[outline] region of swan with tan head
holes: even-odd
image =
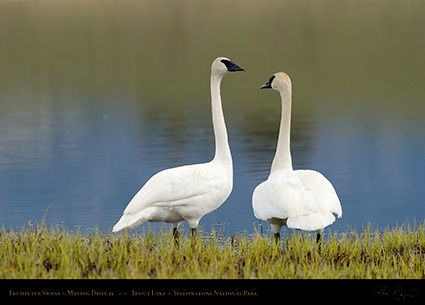
[[[210,162],[184,166],[163,170],[152,176],[133,198],[125,209],[122,216],[113,228],[113,232],[118,232],[125,229],[132,229],[146,222],[163,222],[172,223],[174,238],[178,237],[178,225],[183,221],[187,221],[192,234],[196,231],[200,219],[205,215],[212,212],[222,205],[231,193],[233,185],[233,168],[232,159],[222,107],[220,88],[222,78],[229,72],[245,71],[240,67],[227,58],[219,56],[211,65],[211,92],[212,118],[215,140],[215,156]]]
[[[270,79],[261,89],[270,88],[279,91],[281,97],[282,111],[277,147],[268,179],[257,186],[253,192],[252,203],[255,216],[270,223],[276,240],[279,240],[281,227],[285,225],[289,228],[317,232],[317,242],[319,242],[324,228],[332,224],[335,220],[335,215],[342,218],[342,210],[339,198],[331,182],[320,173],[313,170],[293,170],[290,148],[290,135],[292,92],[292,85],[289,76],[282,71],[273,75]]]

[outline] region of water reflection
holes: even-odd
[[[257,90],[273,73],[282,70],[290,73],[294,84],[294,96],[291,143],[295,168],[311,168],[321,171],[333,182],[342,202],[344,214],[331,228],[341,230],[371,221],[381,227],[415,219],[422,221],[425,214],[424,190],[425,116],[423,80],[425,76],[425,41],[422,36],[424,3],[411,1],[400,7],[399,2],[277,1],[265,7],[261,1],[232,1],[224,11],[222,2],[164,1],[160,3],[148,1],[93,1],[75,2],[44,1],[35,4],[30,1],[0,2],[0,56],[3,60],[0,77],[0,223],[7,227],[25,224],[29,220],[39,220],[45,215],[47,223],[110,229],[128,202],[149,177],[164,168],[209,161],[214,153],[209,94],[209,70],[211,61],[218,55],[228,56],[247,69],[246,73],[228,76],[222,83],[223,104],[234,162],[235,182],[231,197],[221,208],[200,221],[207,231],[214,222],[222,222],[230,233],[259,226],[251,210],[251,194],[256,185],[267,178],[275,149],[280,115],[280,101],[276,92]],[[244,12],[229,17],[228,11]]]

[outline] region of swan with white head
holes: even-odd
[[[291,80],[287,74],[280,72],[273,75],[267,83],[259,89],[271,88],[280,92],[282,106],[282,110],[278,142],[269,177],[255,188],[252,198],[252,206],[256,217],[270,223],[276,240],[279,240],[281,227],[285,225],[289,228],[317,232],[317,242],[319,242],[324,228],[332,224],[335,220],[335,213],[338,217],[342,217],[342,208],[336,192],[332,184],[319,172],[312,170],[293,170],[290,148],[290,133],[292,90]]]
[[[151,177],[133,198],[125,209],[122,216],[113,228],[113,232],[118,232],[127,229],[132,229],[146,222],[163,222],[172,223],[174,238],[178,237],[178,226],[183,220],[188,222],[192,235],[196,230],[200,219],[205,215],[212,212],[222,205],[231,193],[233,185],[233,168],[232,159],[222,107],[220,88],[221,80],[228,72],[245,71],[226,57],[218,57],[211,65],[211,92],[212,118],[215,140],[215,156],[211,161],[206,163],[182,166],[161,171]]]

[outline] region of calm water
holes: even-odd
[[[14,227],[45,218],[47,224],[74,228],[110,230],[131,198],[152,175],[165,168],[208,161],[213,157],[214,147],[210,110],[209,71],[212,60],[218,56],[228,56],[248,71],[230,75],[223,80],[222,94],[234,164],[235,181],[232,194],[223,206],[201,220],[201,225],[207,232],[213,224],[224,224],[226,232],[253,231],[259,224],[251,209],[251,195],[254,187],[267,178],[275,148],[280,114],[280,100],[277,92],[257,90],[274,72],[284,71],[291,75],[294,89],[292,135],[293,168],[309,168],[319,170],[332,181],[340,197],[344,216],[331,226],[332,230],[343,231],[350,227],[357,229],[369,222],[380,228],[413,221],[422,222],[425,216],[425,38],[425,3],[418,1],[271,1],[266,7],[263,1],[143,1],[78,1],[1,1],[0,9],[0,226]],[[162,225],[150,224],[151,228],[158,229]]]

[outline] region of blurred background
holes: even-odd
[[[215,151],[211,119],[209,85],[210,65],[217,56],[227,56],[247,71],[229,75],[222,82],[222,99],[234,164],[234,190],[224,205],[201,220],[200,227],[207,232],[218,225],[230,234],[243,231],[251,233],[261,224],[252,213],[251,198],[253,189],[268,176],[276,145],[280,116],[280,100],[277,92],[257,89],[275,72],[284,71],[290,75],[293,83],[292,154],[295,169],[312,168],[323,173],[335,186],[343,207],[343,217],[329,227],[332,231],[345,231],[369,223],[378,228],[425,221],[425,1],[359,0],[214,1],[164,0],[21,1],[0,1],[0,224],[6,228],[19,227],[44,218],[47,225],[110,231],[132,197],[151,176],[162,169],[211,160]],[[161,229],[163,224],[145,224],[136,230]]]

